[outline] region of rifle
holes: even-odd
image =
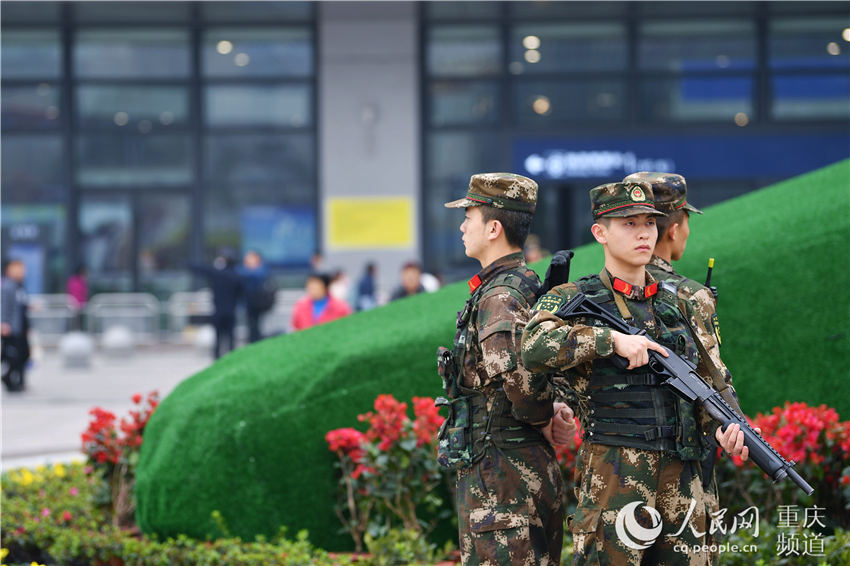
[[[746,419],[738,415],[724,399],[696,373],[696,366],[665,347],[668,354],[667,358],[650,349],[648,368],[659,376],[666,378],[663,384],[672,388],[678,395],[691,402],[699,402],[713,419],[720,423],[722,431],[732,424],[738,423],[744,433],[744,445],[749,448],[749,458],[776,483],[787,476],[809,496],[815,491],[793,468],[795,462],[788,462],[750,426]],[[562,319],[581,316],[600,320],[613,329],[629,335],[646,335],[645,331],[633,327],[584,295],[581,292],[554,313]],[[624,368],[629,364],[624,358],[615,355],[618,363]]]

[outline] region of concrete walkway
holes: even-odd
[[[164,346],[137,348],[133,355],[121,358],[110,358],[96,352],[90,369],[65,369],[56,350],[47,350],[34,360],[27,377],[27,389],[20,393],[8,393],[4,387],[0,399],[2,414],[2,447],[0,451],[0,460],[3,469],[62,461],[66,462],[81,456],[81,433],[87,428],[90,417],[87,411],[96,406],[114,412],[119,419],[133,406],[131,398],[134,393],[146,394],[156,389],[162,398],[184,379],[209,366],[212,360],[209,353],[186,347]]]

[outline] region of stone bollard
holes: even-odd
[[[94,349],[94,342],[88,334],[78,331],[73,331],[63,335],[60,339],[59,344],[59,350],[65,368],[86,368],[90,367]]]
[[[125,326],[112,326],[105,331],[101,339],[101,345],[105,354],[111,357],[120,357],[133,355],[135,343],[133,334],[131,330]]]

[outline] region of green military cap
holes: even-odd
[[[627,217],[642,214],[649,214],[657,216],[666,216],[666,214],[656,209],[651,185],[643,182],[615,182],[600,185],[590,190],[590,196],[593,216],[595,220],[601,217]]]
[[[511,173],[483,173],[472,175],[466,197],[444,204],[448,208],[464,208],[485,205],[510,210],[533,213],[536,206],[538,186],[536,182],[526,177]]]
[[[660,172],[637,172],[626,177],[623,182],[642,182],[649,183],[652,187],[657,208],[668,214],[683,209],[698,214],[703,214],[703,212],[687,202],[687,189],[686,182],[683,176],[677,174]]]

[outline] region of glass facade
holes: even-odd
[[[315,118],[315,6],[308,2],[73,2],[39,2],[2,4],[2,214],[4,255],[15,255],[20,246],[40,246],[43,264],[31,271],[45,274],[32,288],[40,292],[61,292],[68,272],[78,263],[88,266],[91,291],[148,291],[164,298],[193,284],[186,268],[189,261],[206,261],[223,248],[241,254],[250,246],[272,248],[273,232],[258,235],[244,218],[257,205],[279,211],[295,210],[315,245],[317,209]],[[307,266],[311,251],[266,259],[272,268]]]
[[[423,234],[425,265],[450,280],[469,276],[478,265],[464,257],[457,230],[461,217],[441,204],[464,194],[471,173],[504,169],[529,174],[540,181],[540,203],[533,228],[547,249],[577,246],[590,240],[587,189],[640,169],[675,169],[687,175],[694,202],[706,206],[788,176],[775,155],[752,156],[752,166],[733,166],[721,157],[732,151],[745,155],[751,147],[794,149],[798,135],[834,146],[843,139],[845,158],[850,152],[850,9],[845,2],[547,2],[427,2],[421,9],[424,102],[423,225],[431,228]]]

